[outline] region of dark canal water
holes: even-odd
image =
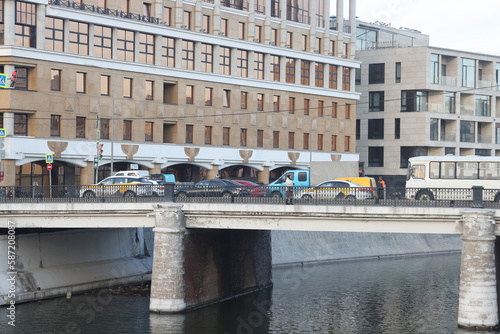
[[[165,315],[151,314],[148,309],[150,297],[113,295],[108,292],[74,296],[69,303],[63,298],[16,305],[16,329],[8,325],[6,316],[0,327],[0,333],[139,333],[172,334],[252,334],[337,333],[341,334],[358,333],[402,334],[407,333],[457,333],[462,334],[477,333],[457,329],[460,254],[448,254],[405,258],[344,262],[304,267],[278,268],[273,270],[274,288],[266,290],[183,314],[175,315]]]

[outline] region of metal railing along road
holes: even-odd
[[[156,202],[160,201],[191,202],[277,204],[324,205],[389,206],[474,207],[500,208],[500,189],[484,189],[480,187],[474,187],[470,189],[410,189],[390,187],[381,189],[371,188],[338,188],[292,187],[291,193],[286,191],[286,187],[260,185],[256,186],[220,187],[206,186],[202,187],[191,184],[134,184],[128,185],[94,186],[8,186],[0,187],[0,203],[38,202]]]

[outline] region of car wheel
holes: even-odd
[[[95,198],[96,196],[94,192],[92,191],[85,191],[82,197],[87,198]]]
[[[312,196],[308,194],[306,194],[304,195],[300,198],[306,201],[310,201],[312,200]]]
[[[271,195],[272,198],[282,198],[282,196],[280,192],[273,192]]]
[[[353,195],[347,195],[345,198],[345,200],[351,201],[356,200],[356,197]]]
[[[222,198],[227,201],[233,201],[233,195],[231,193],[227,192],[226,192],[222,194]]]
[[[186,201],[187,199],[187,194],[185,192],[182,192],[178,193],[175,197],[177,201]]]
[[[132,191],[126,191],[123,195],[123,197],[127,198],[131,198],[136,197],[136,194]]]
[[[434,196],[433,196],[432,192],[431,192],[427,190],[422,190],[424,191],[420,191],[416,196],[416,199],[419,200],[426,201],[430,201],[434,200]]]

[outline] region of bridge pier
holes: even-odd
[[[462,255],[460,277],[458,323],[459,328],[479,330],[492,330],[498,327],[498,312],[495,252],[495,229],[494,210],[471,209],[462,211],[463,224],[462,245]]]
[[[181,312],[185,310],[186,306],[184,295],[185,291],[184,272],[184,245],[185,223],[184,217],[181,210],[182,205],[172,205],[162,207],[158,206],[155,210],[155,216],[156,226],[153,230],[154,234],[154,248],[151,289],[150,304],[150,311],[161,313],[170,313]]]

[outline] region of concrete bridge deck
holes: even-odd
[[[7,228],[10,220],[14,222],[17,228],[116,228],[139,227],[155,227],[155,209],[165,206],[180,206],[186,220],[186,228],[258,230],[321,231],[346,232],[424,233],[443,234],[460,234],[461,230],[459,222],[465,209],[453,207],[448,208],[436,207],[339,206],[327,205],[295,205],[291,206],[268,204],[186,203],[182,204],[166,203],[17,203],[5,203],[0,210],[0,228]],[[495,210],[495,220],[500,222],[500,210]],[[496,234],[500,236],[500,228]]]

